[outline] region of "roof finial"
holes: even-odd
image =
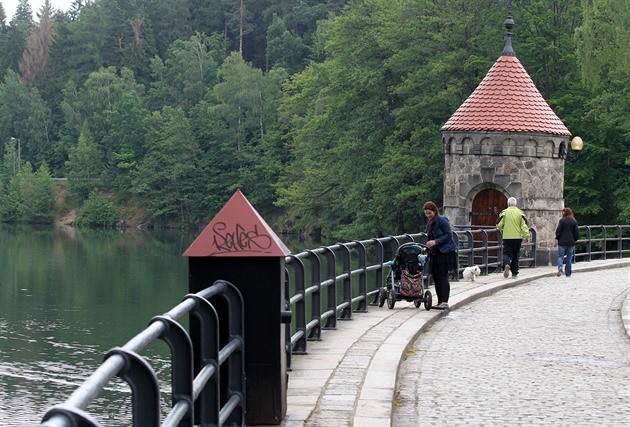
[[[504,25],[507,30],[507,37],[506,42],[501,55],[504,56],[515,56],[515,53],[512,47],[511,39],[512,37],[512,29],[515,25],[514,21],[512,17],[512,0],[507,0],[508,15],[505,21],[504,20]]]

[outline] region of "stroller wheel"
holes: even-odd
[[[424,302],[424,306],[427,311],[431,309],[432,305],[432,296],[431,292],[427,290],[425,293]]]
[[[393,309],[395,305],[396,299],[396,293],[394,289],[390,289],[387,296],[387,304],[389,309]]]
[[[387,297],[386,295],[387,291],[385,288],[380,288],[378,294],[378,296],[377,303],[379,307],[383,307],[384,304]]]
[[[414,306],[417,308],[419,308],[421,304],[421,299],[417,299],[415,300],[414,301]]]

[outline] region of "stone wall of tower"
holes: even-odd
[[[524,211],[531,227],[536,229],[539,249],[556,247],[555,229],[563,208],[564,160],[559,158],[560,145],[567,137],[539,134],[520,134],[497,132],[444,132],[445,171],[444,190],[444,213],[454,225],[470,225],[469,215],[474,197],[483,189],[493,188],[501,192],[507,197],[515,197],[518,201],[518,207]]]

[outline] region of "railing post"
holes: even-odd
[[[194,294],[218,280],[230,281],[242,295],[244,311],[244,346],[247,351],[244,355],[244,372],[234,372],[230,366],[227,373],[235,384],[239,378],[246,378],[245,387],[244,410],[236,411],[244,416],[240,424],[255,425],[278,425],[283,421],[287,408],[286,392],[287,388],[285,324],[292,318],[285,314],[285,257],[291,253],[269,226],[238,190],[183,254],[189,258],[189,291]],[[199,359],[199,330],[191,324],[191,336],[195,350],[195,359]],[[238,401],[234,397],[239,390],[222,390],[222,402]],[[213,298],[212,302],[223,323],[226,310],[225,305]],[[232,332],[221,323],[221,343],[230,340]],[[195,360],[195,372],[199,371],[199,362]],[[235,419],[229,418],[228,423],[238,423]]]
[[[456,253],[455,260],[455,264],[453,281],[458,282],[459,280],[459,276],[460,260]],[[459,237],[457,233],[452,233],[453,235],[453,239],[456,245],[456,248],[459,248]]]
[[[321,313],[321,264],[318,256],[313,250],[306,250],[311,267],[311,286],[316,288],[316,290],[311,297],[312,304],[311,305],[311,319],[317,320],[317,324],[311,331],[308,338],[315,340],[321,340],[321,322],[322,318]]]
[[[287,322],[284,322],[285,336],[285,353],[287,369],[290,371],[292,367],[292,354],[291,331],[291,321]],[[285,310],[292,314],[291,308],[290,294],[290,279],[288,269],[285,267],[284,297],[285,301]]]
[[[602,259],[605,260],[607,259],[607,229],[605,225],[601,225],[600,228],[602,235]]]
[[[334,252],[328,247],[324,248],[324,253],[326,257],[327,266],[327,279],[332,283],[327,288],[327,312],[331,311],[335,314],[328,317],[326,323],[323,327],[325,329],[335,329],[337,320],[336,309],[336,302],[337,298],[336,293],[336,258]]]
[[[379,239],[374,238],[372,241],[374,245],[375,249],[375,254],[377,267],[375,272],[376,278],[375,289],[378,290],[383,287],[384,280],[383,279],[383,271],[384,273],[383,265],[385,261],[384,258],[384,250],[383,245]],[[376,304],[378,301],[378,292],[377,292],[373,302],[370,304]]]
[[[237,340],[240,345],[240,350],[236,350],[227,360],[226,370],[227,374],[227,388],[225,396],[227,401],[220,414],[220,425],[246,425],[246,411],[251,408],[254,413],[249,415],[251,421],[257,417],[271,416],[263,408],[262,412],[255,404],[247,406],[247,396],[257,398],[254,392],[260,392],[260,385],[246,384],[246,373],[248,369],[248,363],[253,363],[260,359],[247,360],[244,350],[245,345],[244,341],[248,328],[251,336],[251,329],[245,322],[245,316],[246,308],[244,295],[235,285],[222,281],[218,281],[225,283],[227,291],[219,295],[230,308],[228,313],[229,317],[227,323],[227,337],[231,342]],[[274,386],[285,387],[284,396],[286,396],[286,383],[282,383],[282,378],[279,383],[275,383],[273,377],[267,378],[271,391]],[[284,364],[280,370],[285,374],[283,368],[286,367],[286,362],[283,358],[282,333],[279,337],[280,358]],[[264,382],[265,378],[253,375],[252,380]],[[233,407],[228,415],[223,413],[229,405]],[[274,344],[276,336],[270,335],[270,342]],[[257,348],[250,340],[249,347]],[[274,366],[272,362],[268,368],[273,371]],[[253,370],[250,365],[249,371]],[[278,396],[282,398],[282,393]]]
[[[586,239],[587,243],[587,257],[588,261],[592,261],[592,234],[591,227],[589,226],[585,226],[586,231],[587,235]]]
[[[343,282],[343,298],[346,305],[343,309],[341,314],[340,319],[347,320],[352,320],[352,288],[351,273],[350,256],[350,252],[346,244],[338,244],[341,249],[342,261],[342,265],[344,277]]]
[[[618,257],[619,259],[623,258],[622,241],[622,227],[618,225],[616,226],[617,234],[617,247]]]
[[[497,271],[501,270],[503,265],[503,233],[499,232],[501,233],[497,233],[497,238],[498,252],[497,250],[498,255],[497,262],[498,266],[497,267]]]
[[[489,254],[488,243],[489,241],[488,234],[487,230],[483,229],[485,230],[481,230],[482,244],[483,251],[482,252],[482,263],[483,265],[487,265],[489,261]]]
[[[172,369],[171,373],[172,393],[172,406],[174,406],[180,401],[184,401],[188,407],[189,411],[184,419],[179,423],[179,427],[193,427],[193,368],[192,343],[187,332],[179,323],[168,317],[163,315],[154,317],[150,323],[159,321],[163,323],[165,327],[163,332],[160,337],[170,347]]]
[[[531,251],[531,256],[533,259],[533,267],[537,267],[537,234],[536,230],[534,228],[530,228],[531,240],[530,239]]]
[[[366,278],[367,273],[366,269],[367,263],[367,258],[365,246],[359,241],[355,241],[358,257],[359,268],[358,272],[359,284],[359,293],[363,298],[359,303],[356,312],[367,312],[367,276]]]
[[[474,238],[473,233],[469,230],[464,231],[464,232],[466,236],[468,250],[467,259],[467,266],[470,266],[475,265],[475,259],[474,261],[475,251]],[[486,272],[485,270],[484,275],[488,273],[486,267]]]
[[[219,330],[219,321],[217,313],[213,306],[205,299],[193,294],[188,294],[184,299],[191,299],[195,301],[195,306],[191,311],[191,317],[194,317],[199,322],[200,328],[200,341],[198,347],[201,365],[207,365],[211,366],[215,373],[201,391],[198,399],[195,403],[195,413],[199,414],[199,421],[201,425],[219,425],[220,391],[219,364],[219,348],[220,350],[219,335],[215,332]]]
[[[298,354],[306,354],[307,339],[306,332],[306,308],[305,285],[304,266],[300,259],[293,255],[288,255],[291,259],[291,266],[293,267],[294,275],[295,295],[301,295],[301,298],[294,304],[295,310],[295,321],[296,329],[302,332],[302,336],[298,341],[292,351]]]
[[[148,426],[155,426],[159,425],[160,416],[159,405],[159,387],[157,377],[152,368],[143,357],[132,351],[117,347],[110,350],[105,356],[105,360],[114,355],[122,356],[125,361],[124,367],[117,375],[127,382],[132,390],[132,407],[133,427]]]

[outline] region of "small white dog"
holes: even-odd
[[[463,279],[469,281],[474,282],[476,281],[476,277],[478,277],[481,273],[480,267],[476,265],[466,267],[463,272]]]

